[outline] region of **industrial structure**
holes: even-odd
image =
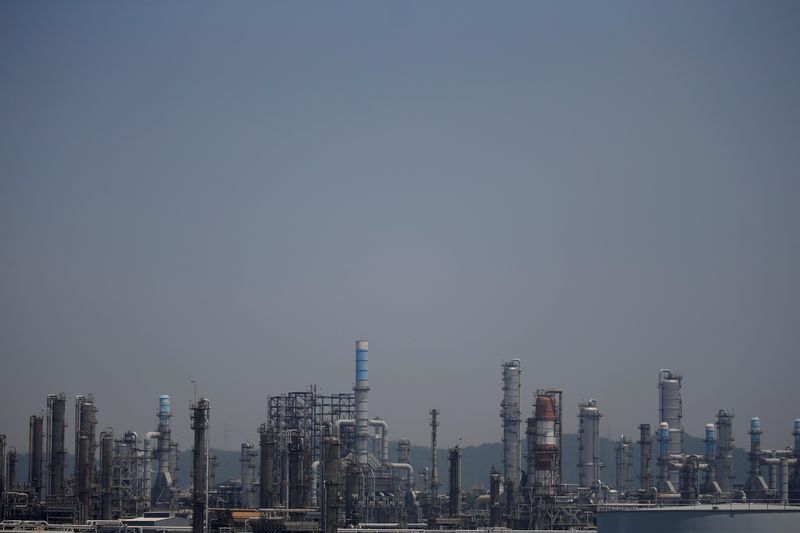
[[[266,533],[287,531],[336,533],[338,529],[471,529],[492,527],[524,530],[592,529],[600,514],[612,508],[636,509],[688,503],[714,506],[744,501],[789,506],[800,502],[800,418],[793,423],[793,444],[781,450],[763,447],[761,418],[750,418],[749,467],[745,484],[737,485],[734,464],[733,412],[719,409],[715,420],[703,426],[703,453],[686,452],[681,395],[684,376],[672,370],[658,370],[658,420],[638,425],[638,440],[622,433],[614,445],[615,471],[604,471],[600,451],[602,414],[597,399],[578,402],[577,462],[565,466],[577,474],[577,485],[564,482],[563,391],[556,388],[537,389],[532,395],[526,427],[525,461],[523,465],[521,426],[523,414],[521,359],[502,363],[500,408],[502,428],[502,452],[487,475],[489,491],[473,494],[462,489],[463,450],[459,443],[447,449],[447,475],[440,475],[438,429],[447,419],[437,408],[429,411],[430,453],[415,472],[409,439],[396,439],[396,459],[390,459],[389,422],[369,413],[369,353],[367,340],[355,342],[355,373],[352,391],[321,395],[315,387],[266,397],[266,419],[258,428],[258,443],[244,442],[240,446],[238,478],[216,483],[210,443],[210,402],[206,397],[193,401],[187,413],[175,413],[170,395],[159,396],[155,430],[141,436],[133,431],[116,432],[109,426],[98,432],[98,411],[93,394],[76,395],[74,415],[74,468],[68,478],[66,436],[66,397],[64,393],[47,395],[46,410],[28,417],[27,476],[18,472],[17,450],[0,434],[0,518],[19,524],[70,524],[84,533],[121,533],[127,528],[194,533],[247,531]],[[187,424],[193,431],[191,489],[178,483],[179,446],[172,437],[172,423]],[[634,457],[638,457],[639,483],[634,482]]]

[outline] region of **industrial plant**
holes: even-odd
[[[430,462],[418,472],[411,464],[411,440],[395,436],[396,449],[390,449],[390,422],[369,412],[368,342],[361,340],[355,342],[355,379],[352,391],[322,394],[315,387],[268,396],[267,418],[257,429],[258,443],[241,443],[240,478],[217,483],[215,477],[216,459],[208,446],[213,404],[208,398],[194,399],[187,413],[175,412],[169,395],[159,396],[153,432],[115,431],[109,427],[99,429],[94,395],[78,395],[74,401],[74,474],[66,477],[67,398],[63,393],[47,395],[44,414],[29,417],[28,474],[17,472],[17,450],[0,434],[0,528],[10,531],[38,530],[115,532],[131,529],[138,533],[169,531],[228,533],[236,531],[334,533],[338,530],[472,530],[494,528],[517,530],[593,530],[606,521],[618,529],[630,516],[640,520],[642,511],[703,506],[735,512],[771,509],[800,527],[800,421],[794,421],[791,444],[782,449],[766,449],[761,445],[762,427],[759,417],[750,418],[749,470],[745,484],[737,484],[733,458],[733,413],[722,408],[703,429],[705,449],[701,455],[686,451],[682,404],[682,374],[669,369],[658,370],[658,420],[638,425],[638,439],[620,434],[614,449],[615,465],[603,465],[600,452],[601,403],[592,398],[567,407],[559,388],[540,388],[523,402],[521,360],[516,358],[501,365],[502,399],[500,403],[502,455],[485,475],[490,489],[469,499],[461,481],[462,449],[457,443],[448,449],[448,465],[437,465],[439,410],[429,410]],[[186,424],[193,430],[191,472],[179,473],[180,444],[172,438],[172,424]],[[564,414],[578,417],[578,463],[564,464]],[[576,469],[578,484],[565,483],[565,469]],[[191,480],[191,490],[180,489],[180,474]],[[634,461],[639,461],[639,477],[634,479]]]

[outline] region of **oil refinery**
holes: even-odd
[[[461,480],[462,446],[449,447],[447,465],[437,465],[439,410],[430,409],[430,462],[419,472],[411,465],[411,440],[397,437],[394,458],[390,449],[390,422],[369,412],[368,341],[355,342],[355,377],[352,391],[321,395],[315,388],[271,395],[267,398],[266,418],[257,430],[258,443],[241,443],[239,480],[217,484],[215,478],[216,459],[208,446],[213,404],[208,398],[195,399],[186,413],[175,412],[169,394],[158,397],[154,430],[141,433],[99,428],[94,395],[78,395],[74,402],[74,475],[66,477],[67,397],[63,393],[47,395],[44,414],[30,416],[27,479],[17,471],[17,450],[0,434],[0,527],[7,531],[156,532],[294,532],[464,530],[597,530],[601,532],[651,531],[795,531],[800,528],[800,418],[794,421],[790,444],[781,449],[766,449],[760,442],[764,429],[758,416],[749,419],[749,467],[745,484],[737,484],[733,458],[733,413],[721,408],[704,428],[704,453],[687,452],[683,421],[682,374],[666,368],[658,371],[658,411],[656,423],[640,423],[636,443],[631,435],[620,435],[614,448],[614,483],[601,474],[600,429],[602,403],[594,399],[578,402],[578,463],[564,464],[564,415],[573,409],[563,403],[563,390],[544,387],[533,392],[529,405],[522,400],[522,362],[517,358],[501,364],[502,456],[485,476],[490,489],[468,499]],[[173,439],[173,423],[191,426],[194,437],[191,449],[191,490],[182,490],[179,481],[180,444]],[[565,483],[565,468],[576,468],[578,484]],[[442,468],[447,468],[447,490],[441,486]],[[634,462],[638,460],[638,484],[634,479]]]

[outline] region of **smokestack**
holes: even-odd
[[[209,425],[210,401],[202,397],[198,402],[191,406],[191,427],[194,431],[193,468],[193,475],[192,506],[193,510],[192,533],[204,533],[206,523],[208,491],[208,446],[207,432]]]
[[[29,470],[28,481],[32,488],[37,499],[41,499],[42,495],[42,466],[43,444],[43,416],[32,415],[30,418],[29,429]]]
[[[366,466],[368,461],[368,444],[370,439],[369,428],[368,403],[368,394],[369,390],[368,379],[368,341],[364,340],[356,341],[356,353],[355,382],[354,390],[356,409],[355,448],[358,466]]]
[[[101,471],[100,475],[101,493],[101,520],[112,520],[112,471],[113,449],[113,430],[108,429],[100,434],[100,451]]]

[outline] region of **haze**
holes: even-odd
[[[265,418],[267,396],[315,385],[325,393],[351,391],[355,338],[370,340],[370,414],[387,419],[393,437],[428,443],[428,409],[439,408],[441,446],[500,440],[500,362],[520,357],[527,418],[536,387],[564,388],[566,431],[575,431],[578,400],[597,398],[604,435],[635,434],[638,423],[658,423],[657,370],[667,367],[684,373],[684,424],[696,436],[721,407],[735,410],[737,445],[745,446],[748,417],[762,416],[765,446],[786,446],[798,408],[800,319],[800,5],[796,2],[262,2],[208,3],[174,2],[0,2],[0,402],[0,429],[21,452],[27,449],[27,417],[44,409],[47,393],[95,394],[101,428],[153,430],[159,393],[173,395],[175,434],[187,450],[191,445],[188,407],[196,380],[198,394],[211,398],[212,446],[237,448]]]

